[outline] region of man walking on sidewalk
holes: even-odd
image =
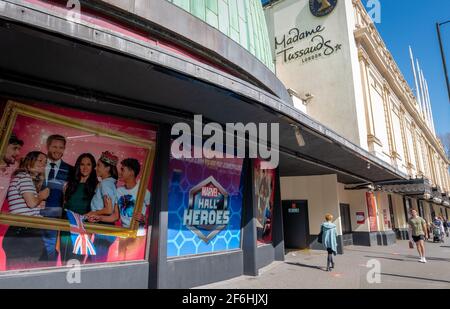
[[[408,223],[409,225],[409,233],[410,243],[415,243],[420,256],[419,262],[426,263],[427,261],[425,257],[425,244],[424,246],[425,236],[428,240],[429,234],[428,236],[428,231],[426,221],[418,215],[416,210],[412,209],[411,212],[411,217]]]

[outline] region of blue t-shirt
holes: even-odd
[[[91,202],[91,210],[94,211],[98,211],[103,209],[104,207],[103,197],[106,195],[111,198],[112,204],[114,210],[114,206],[117,202],[117,196],[116,181],[114,178],[110,177],[101,181],[98,186],[95,192],[95,194]]]

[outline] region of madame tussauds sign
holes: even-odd
[[[296,60],[300,60],[304,63],[326,56],[330,56],[341,49],[343,45],[333,43],[331,39],[326,38],[324,32],[326,29],[323,25],[318,25],[317,27],[310,30],[302,31],[298,28],[292,28],[280,38],[275,37],[275,48],[277,56],[281,56],[285,63]],[[296,46],[306,41],[309,45],[300,48]]]

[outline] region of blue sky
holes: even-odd
[[[377,28],[386,44],[411,87],[414,88],[414,79],[411,67],[408,46],[412,47],[416,58],[420,61],[421,67],[428,82],[436,130],[437,134],[450,133],[450,104],[447,93],[444,73],[436,31],[436,22],[450,21],[450,0],[379,0],[381,4],[381,23],[376,24]],[[450,23],[441,27],[447,61],[447,65],[450,66]],[[363,0],[364,5],[370,0]]]

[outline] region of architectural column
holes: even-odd
[[[278,167],[276,173],[276,181],[274,197],[273,216],[273,226],[275,227],[273,230],[273,244],[275,251],[275,261],[284,261],[285,257],[284,233],[283,218],[283,213],[281,195],[281,185],[280,172]]]
[[[149,288],[167,288],[167,278],[168,274],[167,257],[168,211],[169,170],[170,150],[170,145],[171,137],[169,125],[161,125],[158,130],[157,145],[155,168],[154,183],[153,188],[151,214],[152,224],[150,243],[149,261],[150,265],[149,274]]]
[[[423,177],[424,175],[424,170],[422,157],[421,146],[420,141],[419,134],[416,129],[413,134],[413,140],[415,151],[416,158],[417,172],[417,177]]]
[[[394,142],[395,138],[394,137],[393,129],[392,112],[390,97],[390,91],[388,83],[385,81],[383,85],[383,97],[385,113],[386,125],[388,138],[389,148],[389,152],[391,156],[391,160],[392,158],[393,151],[394,153],[396,149]]]
[[[257,250],[257,221],[256,217],[257,211],[257,206],[254,198],[255,194],[255,188],[253,184],[254,171],[253,166],[253,160],[249,159],[245,159],[243,169],[245,174],[244,195],[244,205],[248,206],[243,208],[243,219],[242,230],[243,234],[242,242],[242,246],[244,254],[243,259],[244,275],[253,276],[258,276],[257,257],[256,258]]]
[[[361,72],[361,76],[362,82],[365,106],[366,118],[366,124],[367,128],[368,136],[375,136],[374,127],[374,122],[372,110],[372,104],[370,96],[370,88],[368,76],[368,69],[369,63],[367,59],[367,56],[364,51],[360,48],[359,51],[359,59]]]
[[[399,121],[400,119],[401,136],[403,148],[404,165],[408,168],[408,163],[407,165],[408,159],[408,146],[406,141],[405,124],[406,120],[405,119],[405,114],[406,112],[403,106],[401,106],[399,116],[400,114]]]
[[[435,184],[436,186],[436,175],[434,163],[434,155],[430,145],[428,144],[426,144],[427,151],[428,153],[428,157],[430,169],[430,177],[434,185]]]

